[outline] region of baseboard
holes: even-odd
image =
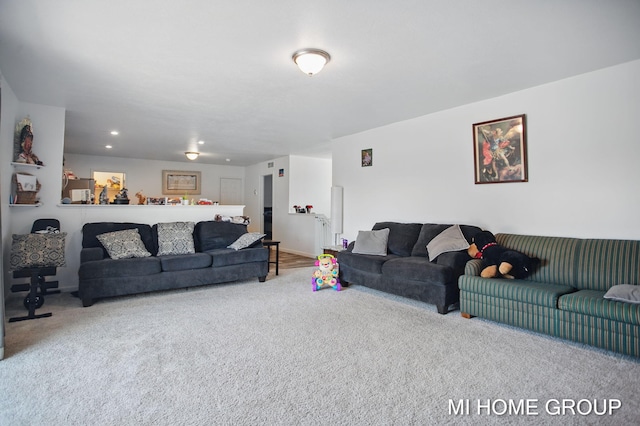
[[[280,251],[280,252],[284,252],[301,256],[312,258],[316,258],[318,256],[311,253],[302,252],[300,251],[283,248],[281,246]]]

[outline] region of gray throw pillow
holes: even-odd
[[[61,233],[33,234],[18,235],[14,234],[12,237],[12,245],[10,259],[10,272],[24,268],[57,267],[61,267],[66,266],[65,253],[65,241],[66,233],[62,232]]]
[[[389,228],[384,228],[384,229],[368,231],[359,231],[352,253],[363,254],[386,256],[387,254],[387,247],[390,230]]]
[[[446,252],[463,250],[468,249],[470,245],[464,236],[458,224],[456,224],[444,230],[427,244],[427,249],[430,261],[434,260],[441,254]]]
[[[236,241],[227,247],[236,250],[244,249],[249,247],[261,239],[266,236],[266,234],[258,233],[245,233],[239,237]]]
[[[107,251],[111,259],[138,258],[151,256],[151,253],[148,252],[141,239],[141,238],[137,228],[106,233],[98,235],[96,237]]]
[[[190,254],[195,253],[193,235],[193,231],[195,226],[195,222],[174,222],[170,223],[157,223],[158,247],[158,256],[165,255]]]
[[[612,286],[604,296],[604,298],[616,301],[636,304],[640,304],[640,285],[622,284]]]

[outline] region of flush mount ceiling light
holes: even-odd
[[[198,157],[200,153],[198,152],[188,151],[190,152],[185,152],[186,157],[190,160],[196,160]]]
[[[295,62],[301,71],[310,76],[316,74],[322,70],[325,65],[329,62],[331,58],[329,54],[323,50],[311,48],[297,50],[292,56],[293,61]]]

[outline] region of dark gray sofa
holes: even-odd
[[[372,230],[390,229],[386,256],[353,253],[354,242],[345,250],[338,254],[341,282],[366,286],[371,288],[436,305],[439,313],[446,314],[451,306],[459,302],[458,277],[463,274],[466,262],[471,259],[465,250],[445,252],[430,261],[426,245],[442,232],[453,225],[386,222],[379,222],[373,226]],[[474,235],[482,229],[475,226],[460,225],[460,229],[468,243],[471,243]]]
[[[91,306],[96,299],[102,298],[228,282],[257,277],[261,283],[265,281],[268,271],[268,249],[259,241],[249,247],[236,251],[227,247],[247,232],[246,225],[214,221],[205,221],[194,224],[193,237],[195,253],[157,256],[158,250],[157,225],[113,222],[87,223],[82,227],[83,240],[82,244],[78,294],[84,307]],[[127,229],[137,229],[150,257],[111,259],[103,246],[96,237],[101,234]]]

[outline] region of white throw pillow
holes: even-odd
[[[640,285],[622,284],[618,284],[620,285],[615,285],[608,290],[604,296],[604,298],[616,301],[636,304],[640,304]]]
[[[468,249],[470,245],[464,236],[458,224],[456,224],[444,230],[427,244],[427,249],[430,261],[434,260],[441,254],[445,252],[458,251]]]
[[[384,229],[368,231],[359,231],[352,253],[363,254],[386,256],[387,254],[387,247],[390,230],[389,228],[384,228]]]

